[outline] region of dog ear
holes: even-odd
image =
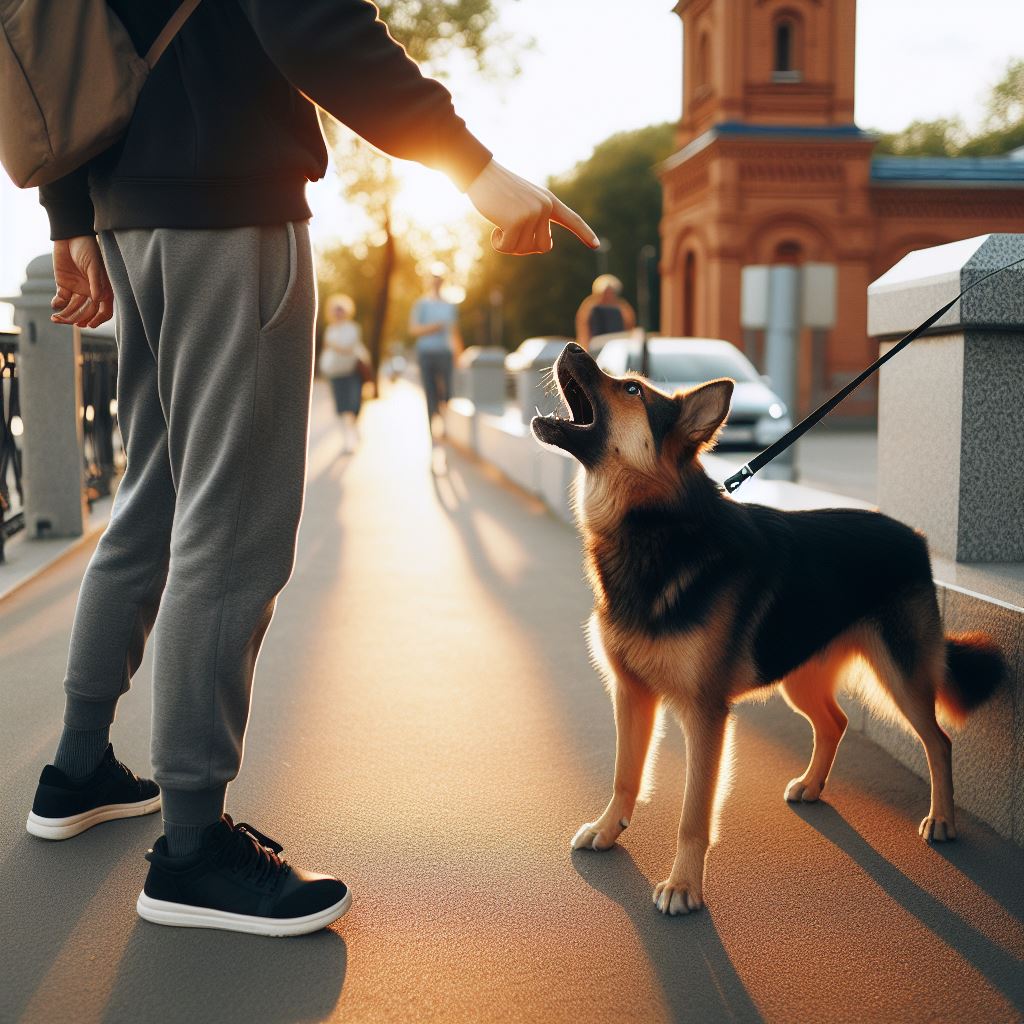
[[[685,447],[699,449],[712,447],[719,431],[729,412],[735,382],[731,379],[721,378],[698,386],[687,391],[678,392],[674,397],[680,407],[679,417],[675,432]]]

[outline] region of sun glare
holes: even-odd
[[[471,209],[469,202],[443,174],[414,164],[404,162],[395,166],[401,182],[401,188],[395,200],[396,212],[418,226],[424,228],[450,225],[465,218]]]

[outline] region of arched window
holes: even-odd
[[[803,262],[803,251],[801,246],[798,242],[791,240],[781,241],[776,247],[774,263],[781,264],[797,265]]]
[[[788,19],[782,19],[776,24],[775,35],[775,65],[774,70],[778,72],[788,72],[793,70],[793,23]]]
[[[707,87],[710,83],[710,42],[708,33],[706,32],[700,36],[698,47],[697,62],[697,71],[698,87]]]
[[[775,21],[773,36],[774,55],[773,68],[773,81],[778,82],[799,82],[802,77],[801,73],[799,48],[800,26],[795,15],[784,14]]]

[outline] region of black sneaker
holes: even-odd
[[[170,926],[211,928],[271,936],[292,936],[319,930],[344,915],[352,900],[346,884],[332,877],[291,867],[279,857],[283,847],[248,824],[236,823],[227,815],[206,829],[200,849],[187,857],[169,857],[165,837],[161,836],[145,856],[151,866],[136,908],[142,919]]]
[[[160,809],[160,794],[158,786],[151,780],[141,779],[115,758],[112,746],[108,745],[100,763],[90,776],[75,781],[51,764],[43,768],[26,826],[27,831],[37,837],[53,840],[62,840],[75,836],[104,821],[146,815]]]

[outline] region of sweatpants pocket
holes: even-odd
[[[260,233],[260,308],[261,332],[271,331],[284,320],[296,290],[297,278],[297,247],[294,224],[289,223],[261,228]]]

